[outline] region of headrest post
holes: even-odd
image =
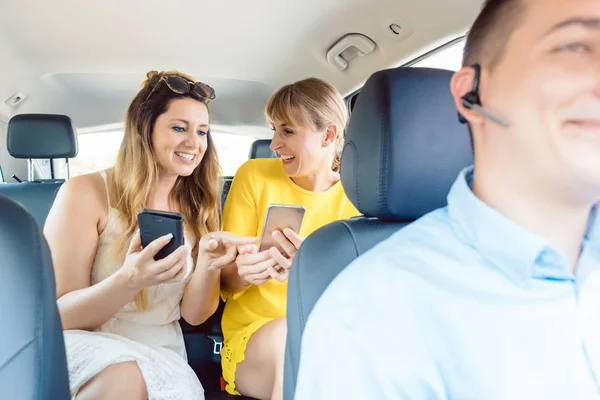
[[[70,179],[71,176],[70,167],[69,159],[67,158],[65,159],[66,163],[66,180]]]
[[[28,164],[28,181],[30,182],[34,181],[34,168],[33,159],[28,158],[30,159],[27,160]]]

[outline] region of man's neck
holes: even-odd
[[[563,254],[572,270],[576,267],[581,250],[581,244],[586,232],[590,213],[591,205],[577,204],[569,200],[568,196],[556,190],[543,190],[544,182],[530,182],[522,175],[513,179],[505,168],[501,171],[494,171],[489,168],[478,168],[476,164],[472,188],[475,195],[485,203],[513,221],[546,240],[551,247]]]

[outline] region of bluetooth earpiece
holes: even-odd
[[[461,101],[465,108],[470,109],[479,114],[503,127],[508,127],[508,123],[483,109],[482,106],[479,94],[479,87],[481,71],[481,68],[479,64],[475,64],[471,66],[475,72],[473,87],[470,92],[461,97]],[[459,112],[459,121],[464,124],[468,122]]]
[[[464,95],[461,99],[464,106],[469,109],[473,109],[473,105],[481,105],[481,102],[478,91],[479,91],[479,84],[481,72],[481,68],[479,64],[475,64],[471,67],[475,70],[473,85],[471,91]],[[461,123],[467,123],[467,120],[459,113],[459,118]]]

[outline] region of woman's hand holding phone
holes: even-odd
[[[294,259],[297,252],[305,238],[300,236],[291,229],[287,228],[282,231],[277,230],[273,231],[272,236],[282,248],[286,254],[282,254],[276,247],[273,247],[268,250],[271,257],[278,263],[280,267],[287,271],[291,268]]]
[[[268,250],[259,252],[256,245],[242,246],[238,249],[239,254],[236,260],[236,264],[238,269],[238,275],[249,284],[260,285],[272,279],[282,282],[288,278],[289,274],[288,270],[277,271],[277,261],[272,258]]]
[[[140,232],[138,230],[131,239],[123,267],[118,271],[126,277],[128,286],[138,290],[164,283],[178,282],[184,277],[187,271],[186,264],[189,253],[189,248],[182,246],[163,259],[155,261],[154,256],[173,239],[171,234],[163,236],[153,241],[143,249]]]
[[[238,275],[248,283],[258,285],[266,282],[272,278],[282,282],[288,279],[291,266],[296,253],[304,239],[296,233],[301,227],[305,212],[305,206],[284,204],[270,204],[267,209],[261,240],[260,247],[252,246],[246,246],[240,249],[236,263],[238,267]]]
[[[288,279],[291,266],[298,249],[304,240],[292,230],[288,228],[282,232],[277,230],[273,231],[273,237],[282,247],[287,255],[283,255],[277,248],[273,247],[259,253],[256,245],[245,246],[239,249],[239,255],[236,261],[238,268],[238,275],[250,284],[259,285],[264,283],[271,279],[275,279],[282,282]]]

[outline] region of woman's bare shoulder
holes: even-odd
[[[102,177],[98,172],[73,177],[66,181],[61,187],[56,198],[56,202],[80,210],[85,210],[95,214],[100,213],[107,208],[106,191],[104,181]]]

